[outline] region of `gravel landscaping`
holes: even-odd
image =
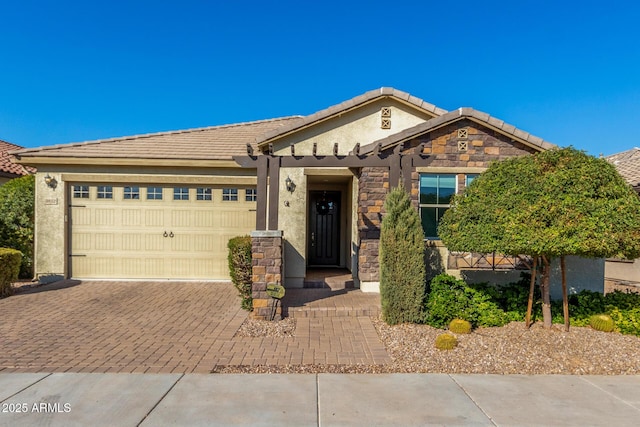
[[[563,325],[554,325],[551,330],[544,329],[541,324],[535,324],[528,331],[521,322],[513,322],[503,327],[480,328],[467,335],[457,335],[460,344],[454,350],[441,351],[434,348],[435,338],[444,331],[425,325],[406,324],[394,326],[386,325],[381,319],[371,319],[383,343],[393,360],[392,364],[384,365],[322,366],[314,365],[238,367],[231,366],[222,368],[217,372],[226,373],[238,372],[255,373],[275,372],[304,373],[335,372],[344,373],[470,373],[493,374],[544,374],[603,375],[640,374],[640,337],[595,331],[587,327],[573,327],[565,333]],[[288,319],[278,322],[267,322],[248,319],[237,334],[244,336],[272,336],[283,337],[295,335],[295,319]]]

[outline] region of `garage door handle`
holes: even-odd
[[[166,237],[164,238],[168,237],[168,233],[166,231],[163,233],[163,237]]]
[[[169,237],[173,238],[174,237],[174,233],[172,232],[170,232]]]

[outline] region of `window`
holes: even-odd
[[[467,174],[466,177],[465,184],[465,188],[469,186],[474,179],[478,177],[478,174]]]
[[[89,198],[89,186],[87,185],[74,185],[73,188],[73,198]]]
[[[175,187],[174,189],[174,193],[173,200],[189,200],[189,188],[187,187]]]
[[[147,200],[162,200],[163,197],[162,192],[162,187],[147,187]]]
[[[208,201],[212,200],[212,189],[210,188],[197,188],[196,191],[196,200],[203,201]]]
[[[420,174],[420,211],[423,229],[426,238],[433,239],[438,239],[437,231],[438,225],[444,213],[450,206],[451,197],[455,194],[457,185],[455,174]]]
[[[138,200],[140,197],[140,188],[137,186],[126,186],[124,187],[124,191],[123,198],[126,200]]]
[[[257,201],[257,190],[255,189],[246,189],[245,192],[245,201],[253,202]]]
[[[112,199],[113,197],[113,190],[112,186],[98,186],[97,189],[97,198],[100,199]]]
[[[238,189],[236,188],[225,188],[223,189],[222,200],[225,201],[237,201],[238,199]]]

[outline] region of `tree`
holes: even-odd
[[[382,313],[384,321],[390,324],[422,321],[422,314],[425,292],[424,236],[419,216],[416,209],[412,205],[409,196],[402,186],[393,189],[387,196],[384,207],[386,212],[381,223],[380,252],[381,281],[380,285]]]
[[[29,175],[11,180],[0,187],[0,246],[18,250],[23,253],[19,276],[23,278],[30,278],[33,273],[33,252],[34,230],[34,175]]]
[[[640,200],[612,165],[605,160],[595,158],[573,148],[544,151],[535,155],[509,159],[493,164],[471,184],[465,192],[454,197],[451,208],[445,214],[439,226],[439,234],[443,242],[450,250],[533,256],[541,270],[540,286],[542,295],[544,326],[551,327],[551,314],[549,290],[551,260],[569,255],[596,258],[615,256],[634,258],[640,254]]]

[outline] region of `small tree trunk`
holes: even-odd
[[[526,314],[525,325],[527,329],[531,326],[531,317],[533,304],[534,294],[534,288],[536,280],[538,257],[536,256],[533,260],[533,264],[531,278],[527,310]]]
[[[550,329],[552,326],[551,303],[550,302],[550,262],[546,256],[542,256],[543,266],[543,270],[541,284],[542,304],[543,324],[545,328]]]
[[[560,259],[561,271],[562,290],[563,296],[563,311],[564,319],[565,331],[569,331],[570,327],[568,300],[566,281],[566,271],[565,258],[563,255]]]

